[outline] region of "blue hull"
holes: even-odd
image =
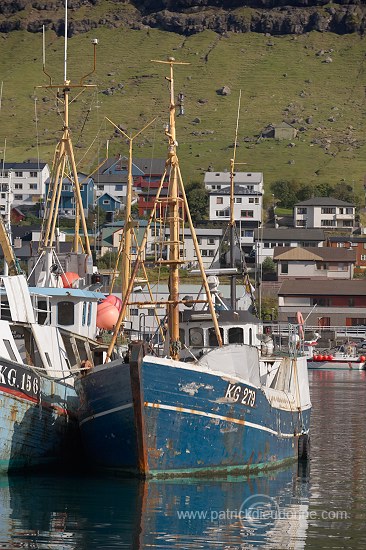
[[[80,457],[81,448],[77,417],[79,402],[76,392],[72,387],[39,375],[26,366],[0,359],[0,473],[42,467],[47,467],[62,464],[63,469],[68,463],[76,465]]]
[[[159,477],[222,474],[269,468],[298,458],[298,435],[309,430],[310,408],[301,413],[272,407],[263,392],[258,388],[241,383],[242,392],[238,403],[229,402],[225,396],[231,395],[234,390],[227,377],[211,372],[200,372],[194,368],[171,366],[167,360],[155,361],[146,356],[140,365],[115,364],[107,367],[98,367],[79,380],[76,385],[83,406],[80,418],[81,431],[86,450],[94,465],[131,472],[148,477],[153,476]]]

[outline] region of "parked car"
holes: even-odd
[[[366,351],[366,340],[364,340],[359,342],[358,342],[356,346],[356,349],[359,351]]]

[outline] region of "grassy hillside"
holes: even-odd
[[[365,112],[365,41],[357,35],[342,36],[316,33],[295,37],[269,37],[250,33],[219,36],[212,32],[206,32],[189,37],[153,30],[98,29],[95,34],[76,36],[69,40],[68,76],[74,84],[92,68],[92,53],[91,38],[98,37],[97,70],[90,80],[98,87],[86,92],[71,105],[70,116],[77,159],[82,170],[91,170],[105,153],[107,139],[110,139],[109,154],[127,154],[128,148],[123,138],[116,136],[113,127],[105,120],[106,116],[126,129],[128,133],[135,133],[157,114],[158,120],[135,143],[134,152],[136,156],[165,156],[166,148],[162,125],[167,121],[168,89],[165,79],[166,66],[151,63],[150,59],[165,59],[169,55],[191,64],[177,68],[175,75],[176,91],[185,93],[185,116],[178,119],[179,157],[185,179],[201,180],[204,172],[211,164],[215,170],[223,170],[229,167],[235,130],[239,90],[242,94],[237,161],[247,163],[243,170],[264,171],[266,186],[277,179],[297,180],[304,184],[337,183],[343,179],[354,186],[356,194],[361,194],[366,171]],[[15,32],[0,36],[0,80],[4,83],[0,118],[0,150],[6,141],[6,160],[22,160],[39,156],[51,164],[55,143],[61,132],[62,120],[48,91],[34,87],[48,82],[42,71],[42,35],[23,32]],[[266,124],[297,120],[296,127],[306,128],[290,146],[288,141],[260,140],[255,139]],[[56,83],[63,81],[63,41],[50,32],[47,36],[47,69]],[[231,94],[225,97],[216,93],[224,85],[230,86]],[[117,90],[111,95],[104,95],[103,91],[113,86]],[[37,126],[39,145],[37,149]]]

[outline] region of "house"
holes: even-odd
[[[157,191],[164,175],[162,191],[160,196],[166,196],[169,183],[169,169],[165,173],[166,163],[165,159],[158,158],[156,159],[136,159],[135,162],[140,169],[144,171],[144,175],[136,178],[134,181],[134,188],[138,196],[137,201],[139,216],[149,216],[153,207]]]
[[[261,137],[266,138],[272,138],[280,140],[284,139],[289,140],[296,138],[298,133],[297,129],[294,126],[284,121],[278,125],[270,124],[261,132]]]
[[[107,159],[100,167],[95,177],[96,193],[97,199],[106,193],[117,200],[119,200],[124,206],[126,203],[128,172],[128,158],[126,157],[118,156],[117,158]],[[144,172],[132,161],[132,177],[133,179],[144,176]]]
[[[256,263],[261,264],[268,257],[272,259],[275,247],[295,247],[299,246],[304,247],[322,247],[325,239],[324,231],[320,229],[283,228],[270,228],[262,227],[254,230],[254,243],[256,254]]]
[[[356,259],[356,253],[351,249],[346,250],[341,248],[333,249],[329,247],[298,247],[276,247],[274,250],[273,259],[277,266],[277,277],[278,281],[292,278],[299,279],[352,279],[354,267]]]
[[[4,212],[6,207],[7,195],[9,191],[12,195],[11,202],[14,207],[32,207],[39,202],[40,198],[44,196],[46,187],[46,182],[50,175],[49,165],[42,162],[33,162],[29,161],[21,162],[0,162],[0,211]]]
[[[366,234],[360,235],[351,235],[343,236],[345,235],[333,236],[327,237],[326,244],[327,247],[331,247],[333,249],[339,248],[346,249],[351,249],[355,251],[356,256],[356,260],[355,262],[357,271],[362,271],[366,269]]]
[[[122,207],[122,202],[108,193],[104,193],[104,194],[97,198],[96,201],[96,205],[107,212],[113,212],[113,214],[116,210],[120,210]]]
[[[197,228],[195,231],[204,268],[220,268],[220,244],[222,243],[223,231],[221,228],[215,228],[205,229]],[[190,229],[185,228],[180,248],[181,257],[190,268],[198,268],[197,254],[196,253],[193,240]],[[161,232],[156,237],[155,245],[158,250],[161,243],[161,238],[165,239],[165,241],[169,241],[169,227],[164,232],[164,237]],[[166,246],[164,246],[162,250],[166,250]]]
[[[301,312],[308,326],[328,327],[333,326],[344,326],[348,327],[362,325],[366,325],[366,279],[342,280],[337,280],[336,285],[333,280],[313,280],[305,285],[303,280],[285,280],[278,291],[278,322],[297,323],[297,312]]]
[[[62,186],[59,205],[59,215],[63,217],[68,217],[72,218],[75,217],[75,204],[74,187],[72,181],[68,178],[64,178],[62,182]],[[94,207],[94,180],[82,172],[78,173],[78,178],[83,207],[85,216],[88,216],[89,210]],[[45,196],[47,197],[50,182],[49,178],[46,182],[46,189]]]
[[[99,241],[98,248],[101,256],[109,252],[117,252],[119,248],[123,233],[124,225],[124,221],[115,222],[106,224],[102,227],[99,237]],[[156,226],[152,224],[148,231],[145,255],[152,255],[154,252],[154,248],[153,244],[155,241]],[[148,224],[147,220],[135,220],[135,225],[134,230],[137,240],[137,245],[141,244],[144,233]],[[136,254],[136,243],[133,239],[132,246],[132,254]]]
[[[233,174],[234,178],[234,186],[241,186],[249,190],[258,192],[263,194],[263,188],[264,184],[263,179],[263,173],[259,172],[236,172]],[[231,176],[230,172],[208,172],[205,173],[204,180],[204,184],[207,191],[211,191],[220,190],[231,186]]]
[[[294,227],[332,229],[347,229],[351,231],[355,226],[355,207],[353,204],[330,197],[315,197],[295,204],[294,209]]]

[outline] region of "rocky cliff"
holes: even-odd
[[[240,33],[253,32],[277,35],[290,34],[302,34],[313,30],[340,34],[355,33],[363,34],[366,28],[366,7],[363,0],[334,0],[330,2],[326,0],[109,0],[69,0],[69,23],[70,35],[85,32],[100,26],[115,27],[127,26],[134,29],[152,27],[187,35],[210,29],[220,33],[231,31]],[[40,32],[43,25],[59,34],[63,34],[64,28],[63,18],[64,0],[2,0],[0,4],[0,32],[5,33],[15,30],[26,30],[30,32]]]

